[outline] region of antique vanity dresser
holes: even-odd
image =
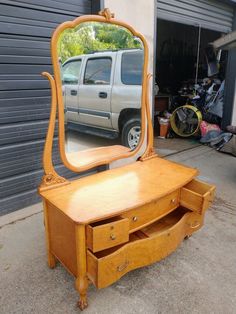
[[[176,249],[184,239],[202,227],[205,213],[213,199],[215,187],[195,179],[199,171],[158,157],[153,150],[153,134],[149,103],[148,82],[150,76],[147,72],[148,50],[145,38],[130,26],[115,19],[107,8],[97,16],[84,16],[62,24],[54,31],[51,44],[54,78],[49,73],[43,73],[50,81],[52,97],[50,121],[43,155],[44,175],[39,190],[44,206],[44,215],[48,260],[49,267],[54,268],[58,260],[75,278],[75,284],[80,296],[78,304],[81,310],[87,307],[87,290],[90,282],[98,288],[107,287],[132,270],[158,261],[164,258]],[[142,51],[142,83],[138,86],[131,85],[124,101],[127,105],[133,94],[140,90],[140,133],[139,144],[132,150],[122,145],[91,148],[81,151],[68,149],[68,133],[66,122],[70,119],[85,119],[97,116],[105,118],[105,114],[92,109],[80,109],[82,105],[82,85],[87,88],[87,98],[91,97],[95,85],[98,92],[109,92],[108,87],[115,89],[115,78],[112,84],[112,74],[115,70],[112,64],[114,58],[116,63],[120,55],[125,51],[127,57],[130,52],[134,53]],[[114,48],[115,42],[109,51],[110,55],[103,57],[104,51],[97,54],[89,51],[84,62],[85,49],[78,58],[79,49],[69,54],[65,44],[71,41],[75,44],[78,39],[78,49],[82,37],[101,47],[101,33],[107,27],[106,34],[122,33],[127,45],[120,50]],[[59,129],[59,143],[61,160],[68,169],[78,173],[104,165],[108,166],[106,170],[98,172],[69,181],[57,174],[52,163],[52,146],[57,112]],[[122,166],[109,169],[109,164],[137,156],[136,160]],[[79,70],[66,71],[67,58],[71,66],[73,60],[79,61]],[[88,72],[89,79],[80,80],[76,75],[83,70]],[[93,70],[89,69],[89,62],[98,61],[102,63]],[[83,140],[83,133],[75,132],[73,136]],[[76,99],[66,100],[67,94],[76,95]],[[104,112],[104,97],[102,97],[99,104]],[[112,71],[108,76],[108,65]],[[141,151],[145,144],[145,152]],[[123,71],[128,70],[129,64]],[[135,55],[131,59],[135,60]]]

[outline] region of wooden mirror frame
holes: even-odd
[[[149,52],[146,40],[142,34],[135,31],[134,28],[124,22],[115,19],[113,14],[106,8],[97,15],[87,15],[79,17],[72,21],[65,22],[59,25],[54,32],[51,41],[51,53],[54,72],[54,78],[47,72],[41,73],[48,78],[50,83],[52,92],[51,97],[51,111],[48,130],[45,145],[43,157],[43,165],[45,174],[43,178],[42,188],[47,188],[53,184],[63,184],[69,181],[57,175],[54,169],[52,161],[52,149],[56,118],[56,112],[58,108],[59,144],[60,157],[63,163],[69,170],[76,172],[82,172],[98,166],[108,164],[115,160],[127,158],[131,157],[138,153],[144,141],[145,135],[147,130],[147,144],[145,152],[139,159],[142,160],[149,158],[155,155],[153,148],[153,133],[149,102],[148,83],[151,75],[147,73]],[[99,22],[113,24],[126,28],[136,37],[140,38],[143,44],[144,54],[142,89],[141,100],[141,137],[138,146],[132,151],[120,154],[111,158],[105,158],[92,162],[80,167],[73,166],[68,160],[66,156],[65,145],[64,111],[61,79],[57,48],[58,40],[63,31],[69,28],[73,28],[84,22]]]

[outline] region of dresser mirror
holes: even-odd
[[[112,161],[133,156],[138,152],[145,138],[145,129],[147,69],[147,47],[143,36],[135,31],[132,27],[109,16],[84,16],[73,21],[61,24],[54,33],[52,39],[52,55],[56,87],[58,110],[59,138],[60,153],[63,162],[70,170],[78,172],[92,168],[96,166],[108,164]]]

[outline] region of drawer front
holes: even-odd
[[[153,236],[139,237],[138,235],[136,239],[131,239],[131,241],[115,251],[109,251],[103,255],[99,253],[96,255],[87,250],[87,258],[88,266],[87,268],[88,276],[97,288],[103,288],[111,284],[133,269],[145,266],[158,261],[164,258],[176,249],[188,233],[189,232],[188,221],[191,215],[196,215],[193,213],[188,213],[183,215],[181,219],[172,226],[160,232],[156,232]],[[136,232],[130,236],[135,237]]]
[[[126,218],[114,218],[109,220],[93,224],[87,226],[87,247],[94,252],[96,252],[110,248],[129,241],[129,220]]]
[[[180,192],[181,191],[177,190],[162,198],[149,204],[143,206],[139,208],[133,210],[126,213],[122,214],[122,217],[130,219],[129,220],[130,227],[130,232],[131,232],[135,231],[148,224],[151,223],[156,220],[167,214],[179,206],[179,198]]]
[[[180,204],[185,207],[191,210],[200,214],[204,211],[208,209],[208,208],[211,204],[214,198],[215,190],[215,186],[206,183],[195,179],[181,189],[180,196]]]

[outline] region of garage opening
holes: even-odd
[[[216,30],[211,30],[198,25],[194,26],[165,20],[159,18],[157,22],[156,43],[156,81],[154,113],[155,139],[156,141],[155,146],[163,150],[163,155],[200,145],[199,140],[201,137],[201,125],[202,121],[206,122],[207,127],[210,125],[215,125],[216,131],[220,130],[221,122],[223,113],[221,112],[224,107],[223,101],[224,83],[226,75],[227,61],[227,51],[215,51],[212,46],[211,43],[225,34]],[[175,138],[175,140],[167,141],[160,140],[159,137],[164,137]],[[218,102],[218,107],[215,112],[211,106],[214,102]]]

